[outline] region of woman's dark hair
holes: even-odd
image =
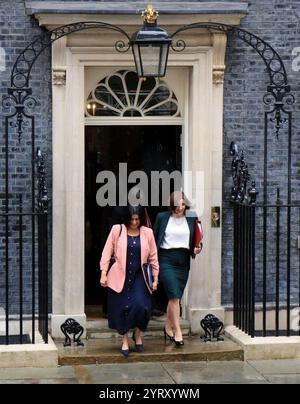
[[[133,215],[138,215],[140,220],[140,227],[143,226],[145,226],[145,208],[140,206],[133,206],[129,205],[126,210],[126,214],[124,216],[124,222],[123,222],[127,228],[130,226],[131,219]]]
[[[190,201],[187,198],[183,191],[175,191],[170,195],[169,204],[169,209],[174,213],[179,204],[180,199],[184,200],[185,206],[186,206],[186,210],[189,209],[190,209],[191,205]]]

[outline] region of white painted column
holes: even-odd
[[[195,333],[201,331],[200,321],[208,314],[212,313],[224,321],[224,310],[221,304],[222,251],[221,228],[211,228],[211,207],[216,206],[222,207],[222,192],[223,128],[223,80],[225,67],[224,62],[226,46],[226,35],[220,34],[213,34],[214,44],[211,52],[207,52],[205,60],[201,57],[199,66],[194,68],[192,84],[193,88],[192,103],[193,109],[190,145],[191,149],[190,156],[193,173],[200,173],[204,181],[197,183],[198,193],[197,203],[205,233],[203,252],[192,263],[189,285],[188,304],[188,318],[191,324],[191,330]],[[197,189],[193,189],[194,195],[197,195]]]
[[[52,94],[53,132],[52,146],[53,148],[53,213],[52,256],[52,316],[51,327],[52,331],[57,328],[54,335],[58,337],[62,335],[59,329],[60,324],[54,324],[54,317],[64,314],[65,302],[65,250],[66,246],[65,241],[65,196],[66,198],[65,187],[64,156],[65,144],[65,115],[66,85],[66,36],[53,43],[52,52],[53,79]]]
[[[212,156],[212,206],[220,207],[220,228],[216,228],[212,227],[211,231],[212,247],[211,253],[212,261],[212,277],[216,292],[213,294],[211,304],[216,307],[221,306],[221,298],[222,258],[222,214],[223,192],[223,138],[224,102],[224,85],[225,63],[225,57],[227,41],[227,35],[224,33],[213,33],[213,108],[214,112],[213,125]]]
[[[73,318],[85,327],[86,317],[84,311],[84,266],[84,211],[84,118],[83,103],[77,100],[84,100],[84,70],[68,50],[65,41],[62,39],[53,44],[53,69],[54,73],[53,92],[53,235],[53,311],[51,325],[51,333],[53,337],[64,337],[59,327],[68,318]]]

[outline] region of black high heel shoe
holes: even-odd
[[[122,355],[126,358],[129,356],[130,350],[131,349],[121,349],[121,351]]]
[[[180,348],[184,346],[184,341],[183,340],[177,341],[176,341],[174,337],[174,341],[176,348]]]
[[[169,340],[173,342],[174,340],[174,336],[170,336],[167,332],[165,327],[164,330],[163,328],[165,342],[166,342],[168,337],[169,339]]]
[[[135,331],[133,331],[132,338],[133,342],[134,340],[136,352],[140,352],[139,353],[143,351],[144,347],[143,344],[136,344],[135,333]]]

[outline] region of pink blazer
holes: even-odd
[[[122,225],[122,232],[120,237],[120,225],[114,225],[109,235],[102,253],[102,256],[100,262],[100,269],[104,271],[108,270],[109,265],[112,255],[115,255],[115,262],[108,273],[108,287],[119,293],[121,292],[124,286],[126,274],[127,250],[127,229],[125,225]],[[142,226],[140,229],[141,255],[141,269],[143,264],[148,262],[152,265],[154,277],[158,276],[159,268],[156,245],[152,229]],[[148,291],[152,294],[151,290]]]

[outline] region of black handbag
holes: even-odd
[[[114,255],[111,257],[107,272],[107,273],[109,272],[111,268],[114,264],[116,262],[115,257],[115,252],[114,250]],[[120,225],[120,230],[118,239],[120,238],[122,231],[122,225]]]
[[[153,290],[154,276],[153,278],[152,265],[149,263],[144,263],[142,269],[143,269],[144,277],[146,281],[147,285],[150,290]]]

